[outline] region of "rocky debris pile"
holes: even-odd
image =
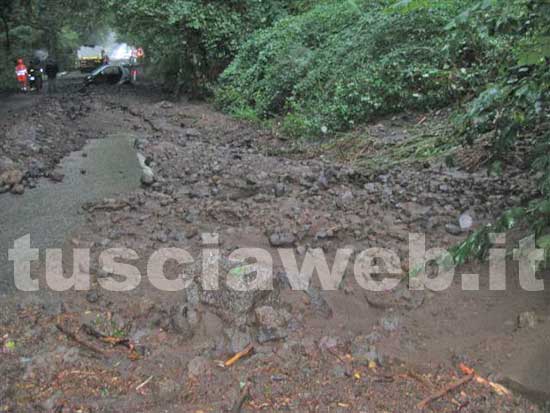
[[[155,171],[155,178],[145,177],[145,185],[174,199],[175,204],[193,205],[193,209],[199,212],[200,220],[231,227],[238,226],[257,228],[265,234],[271,247],[329,246],[337,242],[380,242],[378,246],[402,250],[410,232],[427,232],[442,240],[442,246],[453,243],[477,227],[493,220],[506,209],[519,204],[530,198],[537,189],[527,175],[518,170],[507,171],[505,176],[493,177],[483,172],[467,173],[439,165],[396,167],[386,172],[375,172],[339,164],[327,159],[295,159],[287,157],[266,155],[261,146],[263,141],[251,140],[246,127],[234,127],[221,131],[209,125],[190,134],[185,127],[177,132],[175,117],[169,128],[139,142],[140,149],[149,161],[146,165]]]
[[[90,106],[83,100],[65,97],[61,98],[40,97],[31,105],[33,116],[29,117],[27,111],[13,113],[0,124],[0,174],[4,175],[0,179],[0,193],[10,192],[18,194],[23,193],[25,189],[34,187],[38,178],[46,177],[58,181],[63,179],[62,175],[55,169],[60,160],[68,154],[81,148],[88,139],[92,139],[97,137],[98,132],[91,129],[87,130],[78,127],[74,120],[85,118],[91,110]],[[47,104],[48,110],[32,110]]]
[[[135,141],[143,169],[152,171],[142,177],[143,189],[124,200],[119,208],[110,203],[91,209],[90,225],[99,245],[121,244],[148,253],[154,249],[174,246],[197,253],[201,246],[198,234],[205,232],[220,233],[222,253],[229,253],[240,247],[261,247],[267,249],[292,248],[300,259],[312,248],[321,248],[329,255],[347,244],[357,251],[375,246],[394,249],[403,259],[408,258],[408,233],[427,232],[445,247],[456,243],[458,238],[491,219],[503,209],[527,198],[534,189],[532,182],[519,172],[505,177],[490,177],[482,173],[467,173],[434,165],[427,167],[398,166],[389,171],[377,173],[321,159],[301,159],[266,155],[258,142],[250,138],[251,131],[247,127],[237,126],[220,130],[218,125],[202,125],[196,121],[190,129],[183,110],[171,107],[166,115],[156,128]],[[228,326],[224,334],[226,345],[235,351],[252,341],[267,342],[284,338],[294,323],[285,316],[258,315],[257,310],[267,306],[277,313],[285,311],[278,301],[278,289],[271,291],[238,292],[224,284],[229,279],[245,276],[232,262],[224,261],[221,267],[221,288],[216,291],[204,290],[200,279],[193,279],[193,286],[185,292],[182,307],[166,308],[159,325],[186,338],[194,337],[204,317],[204,308]],[[388,293],[364,293],[362,298],[370,308],[377,310],[401,309],[414,310],[423,305],[425,298],[424,291],[411,291],[403,284]],[[331,319],[333,311],[319,291],[312,287],[305,294],[314,315],[322,319]],[[151,109],[141,108],[134,116],[154,118]],[[202,269],[196,266],[191,274],[200,274]]]

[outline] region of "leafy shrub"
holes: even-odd
[[[228,111],[234,111],[244,107],[251,107],[265,117],[277,115],[292,117],[284,124],[299,126],[294,135],[312,134],[317,136],[325,127],[329,132],[343,130],[377,116],[406,109],[422,109],[442,106],[484,85],[490,74],[498,70],[495,62],[505,60],[507,55],[506,43],[496,40],[466,22],[461,24],[460,32],[448,30],[448,26],[460,13],[468,2],[447,1],[445,7],[416,8],[406,12],[397,7],[388,7],[388,1],[370,1],[352,2],[332,1],[318,6],[303,14],[282,19],[270,28],[256,32],[241,48],[234,61],[221,76],[216,98],[218,105]]]
[[[531,149],[529,162],[533,177],[539,184],[539,194],[529,205],[506,212],[496,225],[483,228],[459,246],[456,252],[457,261],[461,262],[470,255],[482,256],[489,247],[488,233],[508,229],[522,222],[528,222],[538,239],[538,246],[545,249],[550,257],[550,73],[548,69],[550,54],[550,2],[535,0],[513,0],[506,2],[479,1],[473,8],[466,10],[467,18],[486,28],[494,36],[505,37],[509,46],[511,61],[504,62],[492,83],[467,105],[463,113],[458,117],[457,130],[471,144],[482,135],[490,133],[492,140],[492,156],[495,163],[501,166],[518,141],[526,142]]]

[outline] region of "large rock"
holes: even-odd
[[[24,173],[17,169],[10,169],[0,174],[0,186],[6,185],[11,187],[17,185],[22,181],[24,177]]]
[[[201,263],[197,263],[197,268],[191,271],[197,276],[194,285],[186,290],[188,302],[197,300],[202,304],[208,306],[210,311],[231,325],[241,326],[247,323],[255,308],[264,305],[268,302],[276,302],[278,295],[278,290],[273,288],[273,280],[270,276],[269,271],[249,274],[243,272],[239,265],[223,257],[218,263],[218,286],[209,286],[207,281],[211,278],[207,271],[203,271]],[[205,282],[208,289],[204,287]]]
[[[11,189],[12,194],[21,195],[25,192],[25,188],[23,185],[19,184],[16,184],[18,185],[14,185]]]

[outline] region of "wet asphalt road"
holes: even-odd
[[[30,234],[32,248],[41,248],[41,259],[45,248],[62,248],[65,240],[79,225],[83,220],[82,205],[87,202],[115,196],[137,189],[140,183],[141,169],[136,156],[131,135],[115,135],[99,140],[91,140],[82,151],[73,153],[61,163],[65,176],[63,182],[57,184],[43,178],[35,189],[29,189],[21,196],[6,194],[0,196],[0,295],[13,291],[13,263],[8,260],[8,252],[16,239]]]

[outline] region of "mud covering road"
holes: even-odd
[[[429,120],[418,126],[424,115],[406,114],[371,125],[368,133],[380,143],[367,151],[342,158],[342,149],[315,143],[293,144],[270,131],[226,117],[205,103],[173,102],[151,87],[88,90],[81,94],[70,81],[59,96],[11,97],[0,108],[0,162],[0,216],[3,295],[0,323],[0,412],[253,412],[257,411],[328,412],[542,412],[549,395],[550,293],[521,291],[514,262],[508,262],[508,289],[503,292],[489,292],[486,264],[472,264],[456,273],[480,273],[480,292],[463,292],[460,276],[443,292],[409,291],[406,278],[393,291],[369,293],[358,285],[349,266],[335,291],[322,291],[317,280],[305,291],[291,291],[276,248],[290,248],[301,260],[310,248],[321,248],[332,258],[338,248],[350,247],[357,253],[371,247],[391,248],[400,256],[403,269],[408,270],[408,233],[426,233],[429,246],[450,247],[509,207],[530,199],[536,190],[519,164],[496,179],[483,170],[451,169],[438,161],[379,169],[356,162],[362,156],[375,157],[397,142],[445,121],[445,114],[426,114]],[[6,252],[15,237],[30,233],[34,245],[64,248],[67,273],[72,270],[71,248],[92,248],[91,291],[55,293],[46,288],[41,262],[32,268],[42,287],[39,293],[23,293],[7,287],[14,277]],[[107,248],[133,248],[140,258],[132,263],[145,275],[148,257],[160,248],[184,248],[196,261],[183,267],[166,263],[167,278],[174,279],[184,270],[191,282],[185,292],[159,292],[144,275],[138,288],[126,293],[108,292],[99,285],[109,275],[97,256]],[[275,257],[274,290],[237,293],[226,286],[228,278],[239,274],[228,254],[242,247],[263,248]],[[203,289],[200,282],[205,233],[219,233],[221,288],[214,293]],[[467,213],[473,226],[461,230],[459,218]],[[38,114],[32,120],[8,105]],[[471,378],[461,365],[477,370]],[[244,357],[228,363],[235,353]],[[141,168],[136,153],[142,154]]]

